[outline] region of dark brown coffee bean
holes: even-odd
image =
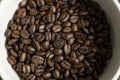
[[[63,23],[63,26],[66,27],[70,27],[71,26],[71,22],[67,21],[68,22]]]
[[[50,12],[51,13],[48,13],[47,17],[47,21],[50,22],[54,22],[55,20],[55,14],[54,14]]]
[[[78,13],[83,16],[88,14],[88,11],[83,10]]]
[[[45,39],[48,41],[52,40],[51,39],[51,32],[46,32],[45,35]]]
[[[36,76],[40,76],[44,73],[44,69],[42,68],[38,68],[38,70],[37,68],[35,72]]]
[[[81,52],[79,53],[87,54],[89,51],[89,47],[85,46],[81,46],[79,50]]]
[[[63,53],[62,49],[54,49],[53,53],[55,54],[53,55],[59,55],[63,54]]]
[[[72,45],[74,43],[75,39],[76,38],[70,38],[68,41],[69,44]]]
[[[70,18],[70,22],[75,23],[78,21],[78,16],[71,16]]]
[[[16,64],[17,61],[16,61],[15,57],[11,56],[10,55],[7,59],[10,64],[12,65]]]
[[[26,10],[23,8],[22,8],[18,10],[17,13],[17,17],[20,18],[24,18],[26,15]]]
[[[47,64],[51,67],[55,66],[54,65],[54,61],[51,59],[47,59]]]
[[[53,46],[54,44],[54,47],[58,48],[62,48],[64,45],[64,40],[61,39],[59,40],[54,41]]]
[[[30,19],[27,17],[26,17],[22,19],[21,22],[22,25],[26,25],[30,23]]]
[[[62,29],[61,25],[54,25],[52,28],[53,32],[60,32]]]
[[[21,39],[24,44],[31,44],[32,40],[31,42],[31,39],[22,39],[24,38]]]
[[[35,80],[36,76],[33,74],[31,74],[25,79],[30,80]]]
[[[30,65],[24,65],[23,68],[23,72],[26,73],[30,73]]]
[[[77,32],[78,30],[78,25],[77,24],[73,24],[72,23],[71,28],[73,32]]]
[[[45,51],[38,51],[37,50],[36,55],[43,56],[46,54]]]
[[[25,7],[27,3],[27,0],[22,0],[24,1],[20,2],[19,7]]]
[[[69,77],[70,73],[69,69],[68,71],[67,69],[64,74],[64,77],[67,77],[65,78]]]
[[[55,24],[52,23],[50,23],[46,25],[46,30],[49,31],[50,31],[51,27]]]
[[[7,44],[12,45],[16,43],[18,39],[12,39],[7,42],[9,43]]]
[[[47,72],[46,72],[41,76],[45,79],[49,79],[51,77],[51,73]]]
[[[54,70],[52,73],[53,78],[58,79],[59,79],[60,75],[60,72],[58,70]]]
[[[62,38],[66,40],[68,40],[74,37],[75,36],[71,33],[62,33]]]
[[[27,58],[27,54],[23,52],[20,56],[20,60],[19,58],[20,62],[24,62],[26,59]]]
[[[45,38],[45,36],[43,34],[39,33],[39,34],[36,38],[36,39],[38,42],[42,42]]]
[[[76,1],[77,0],[69,0],[69,3],[70,5],[74,5]]]
[[[46,3],[50,3],[54,1],[52,0],[45,0]]]
[[[40,50],[40,46],[38,42],[38,40],[37,42],[34,38],[33,40],[33,47],[34,45],[35,49]]]
[[[66,69],[70,69],[71,65],[70,63],[65,60],[64,59],[61,63],[61,66]]]
[[[63,13],[62,12],[59,18],[59,19],[61,22],[65,22],[69,19],[70,15],[66,12]]]
[[[37,14],[37,10],[35,9],[31,9],[30,11],[30,15],[34,16],[35,15]]]
[[[30,7],[35,8],[37,7],[35,2],[33,0],[29,1],[29,3]]]
[[[22,38],[29,38],[29,34],[26,30],[22,30],[20,33]]]
[[[30,46],[28,46],[28,52],[33,53],[36,51],[34,47]]]
[[[43,64],[44,60],[45,59],[39,56],[36,56],[36,55],[32,57],[31,60],[33,63],[38,64]]]
[[[76,50],[80,48],[81,45],[78,43],[76,43],[72,45],[72,50]]]
[[[55,56],[54,59],[55,62],[60,62],[65,58],[62,56]]]
[[[12,33],[12,37],[18,39],[20,36],[20,32],[18,31],[13,31]]]
[[[31,25],[30,28],[30,33],[34,33],[36,29],[36,26],[35,25]]]
[[[54,13],[56,12],[56,8],[53,4],[51,7],[50,5],[50,11]]]
[[[81,55],[78,56],[79,61],[82,62],[84,60],[85,56],[81,54]]]
[[[65,54],[69,54],[71,51],[71,46],[69,44],[65,44],[64,49]]]
[[[63,29],[63,32],[67,33],[71,32],[71,28],[69,27],[67,27]]]
[[[44,50],[45,48],[45,50],[49,48],[50,43],[48,41],[44,41],[41,46],[41,50],[42,48]]]
[[[7,29],[5,32],[5,36],[8,37],[10,37],[12,32],[10,29]]]
[[[16,52],[12,49],[10,49],[10,52],[12,56],[17,57],[18,56]]]

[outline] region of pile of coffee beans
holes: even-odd
[[[5,45],[8,52],[8,56],[7,61],[11,64],[13,68],[19,76],[21,80],[98,80],[98,76],[102,74],[108,60],[111,58],[112,54],[111,48],[110,30],[110,26],[107,22],[105,13],[104,12],[99,5],[99,4],[91,0],[24,0],[19,4],[19,8],[15,13],[13,19],[9,21],[8,27],[5,33],[6,39],[6,43]]]

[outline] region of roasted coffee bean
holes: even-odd
[[[71,65],[70,63],[65,60],[64,59],[61,63],[61,66],[66,69],[70,69]]]
[[[60,72],[58,70],[54,70],[52,73],[53,78],[58,79],[59,79],[60,75]]]
[[[53,53],[55,54],[53,55],[59,55],[63,54],[63,53],[62,49],[54,49]]]
[[[33,63],[38,64],[43,64],[44,60],[45,59],[39,56],[36,56],[36,55],[32,57],[31,60]]]
[[[26,60],[27,54],[23,52],[24,53],[21,53],[20,57],[19,61],[20,59],[20,62],[24,62]]]
[[[53,32],[60,32],[62,29],[61,25],[54,25],[52,28]]]
[[[10,20],[10,21],[7,28],[5,32],[6,41],[5,46],[7,50],[8,54],[8,55],[7,59],[9,63],[17,73],[19,76],[20,80],[98,80],[100,74],[102,74],[104,68],[105,68],[107,61],[111,58],[112,54],[112,48],[110,34],[111,34],[110,30],[110,26],[107,22],[106,16],[99,4],[94,1],[90,0],[23,0],[19,3],[19,7],[16,11],[14,15],[12,20]]]
[[[23,72],[26,73],[30,73],[30,65],[24,65],[23,68]]]
[[[24,38],[29,38],[29,34],[26,30],[22,30],[21,33],[21,37]]]
[[[41,76],[45,79],[49,79],[51,77],[51,73],[47,72],[46,72]]]
[[[7,59],[10,64],[12,65],[16,64],[17,61],[16,61],[15,57],[11,56],[10,55]]]

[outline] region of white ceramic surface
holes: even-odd
[[[100,76],[100,80],[117,80],[118,77],[120,73],[120,68],[119,70],[120,66],[120,36],[119,38],[120,32],[120,3],[119,5],[118,0],[94,0],[98,2],[106,13],[108,17],[108,21],[110,22],[112,26],[112,30],[113,34],[112,36],[113,48],[113,56],[111,60],[109,61],[108,65],[105,69],[103,75]],[[3,80],[19,80],[18,76],[16,74],[9,64],[8,63],[6,59],[7,58],[7,54],[4,44],[5,46],[5,40],[4,33],[7,27],[7,25],[10,19],[12,19],[12,17],[15,11],[18,7],[18,3],[22,0],[2,0],[2,2],[0,4],[0,75],[2,76]]]

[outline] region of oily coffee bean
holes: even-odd
[[[9,21],[8,27],[5,32],[6,41],[5,46],[7,50],[8,54],[7,58],[8,62],[17,73],[19,76],[20,80],[99,80],[99,75],[103,73],[105,67],[108,60],[111,58],[112,54],[112,48],[110,34],[111,34],[110,30],[110,26],[107,22],[106,16],[99,4],[94,1],[90,0],[23,0],[19,3],[19,7],[16,11],[13,17],[13,19]]]

